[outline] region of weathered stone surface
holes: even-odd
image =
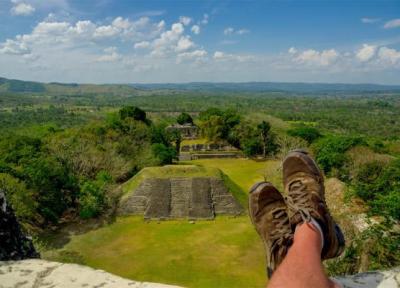
[[[90,288],[100,287],[115,288],[180,288],[177,286],[173,286],[155,283],[139,282],[126,279],[116,276],[101,270],[96,270],[88,267],[75,264],[65,264],[37,259],[33,260],[14,261],[0,262],[0,288],[15,288],[13,287],[28,288],[54,287],[61,288],[81,288],[83,287]]]
[[[173,218],[183,218],[189,215],[189,204],[190,192],[192,188],[191,178],[170,178],[171,192],[171,212],[170,216]]]
[[[24,235],[11,207],[7,204],[6,197],[4,191],[0,190],[0,261],[9,260],[17,260],[29,258],[38,258],[39,255],[34,248],[31,239]]]
[[[167,179],[157,178],[147,178],[141,183],[137,189],[122,199],[118,211],[118,215],[144,215],[145,218],[154,218],[158,219],[167,218],[213,219],[217,214],[237,215],[243,212],[243,209],[226,187],[222,179],[210,177],[176,177]]]
[[[150,178],[146,181],[145,188],[149,195],[148,204],[145,213],[145,218],[169,218],[171,209],[171,195],[170,180],[168,179],[154,178]]]
[[[90,288],[99,287],[122,288],[180,288],[177,286],[144,282],[139,282],[126,279],[114,275],[101,270],[96,270],[85,266],[74,264],[66,264],[36,259],[0,262],[0,288],[12,288],[16,287],[27,288],[35,287],[36,288],[48,287],[67,288],[78,288],[85,287]],[[400,288],[400,267],[389,270],[370,272],[334,278],[346,288]]]
[[[189,218],[199,219],[203,218],[204,219],[214,219],[214,213],[212,205],[211,190],[209,178],[195,177],[197,178],[192,178],[192,187],[190,195],[189,212]]]
[[[362,273],[350,276],[340,277],[334,278],[345,287],[344,288],[400,288],[400,266],[391,270],[385,271],[379,271]]]
[[[235,210],[238,215],[243,209],[226,187],[222,179],[212,178],[211,177],[210,182],[212,194],[213,205],[215,214],[234,214]]]

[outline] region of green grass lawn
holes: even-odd
[[[247,159],[236,159],[203,159],[190,161],[189,163],[195,164],[206,167],[218,168],[225,174],[243,190],[243,192],[247,194],[252,185],[258,181],[266,180],[271,182],[279,188],[282,189],[282,180],[280,168],[280,163],[278,160],[258,161]]]
[[[118,218],[115,223],[82,235],[73,236],[70,242],[61,251],[41,253],[43,257],[53,260],[72,262],[79,262],[92,267],[105,270],[120,276],[136,280],[172,284],[190,287],[263,287],[266,282],[263,246],[246,215],[236,218],[224,217],[218,217],[213,221],[198,221],[192,224],[184,220],[179,221],[145,222],[141,216]]]
[[[192,224],[185,220],[153,222],[145,222],[142,217],[129,217],[117,218],[115,223],[81,235],[71,236],[71,241],[60,250],[52,250],[41,253],[43,257],[52,260],[82,263],[124,277],[136,280],[172,284],[188,287],[264,287],[266,282],[264,255],[262,244],[247,215],[237,217],[219,216],[213,221],[198,221]],[[266,178],[281,188],[279,160],[259,161],[243,159],[203,159],[182,163],[183,167],[171,166],[164,168],[149,169],[126,184],[125,189],[132,189],[142,177],[149,176],[163,177],[167,175],[178,175],[196,176],[197,174],[213,176],[220,174],[218,168],[227,176],[225,180],[229,188],[234,188],[233,194],[246,208],[248,190],[256,182]],[[201,167],[190,165],[185,167],[184,164],[195,164]]]

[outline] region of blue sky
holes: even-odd
[[[231,82],[258,81],[372,83],[400,84],[400,0],[370,0],[258,1],[254,0],[240,1],[208,0],[188,1],[148,0],[144,1],[110,0],[88,1],[66,0],[0,0],[0,76],[41,81],[108,83],[218,81]]]

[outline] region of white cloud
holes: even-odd
[[[30,54],[31,51],[26,44],[26,43],[9,39],[7,39],[6,42],[2,43],[0,47],[0,53],[5,54],[15,55],[19,55]]]
[[[364,62],[369,61],[375,54],[376,50],[376,46],[373,45],[363,44],[363,47],[359,49],[356,53],[356,56],[359,61]]]
[[[11,9],[11,13],[14,15],[16,15],[27,16],[32,14],[35,12],[35,8],[31,5],[26,3],[21,2],[19,3],[15,1],[11,1],[15,4],[14,5]]]
[[[150,42],[146,41],[140,41],[142,42],[135,43],[134,48],[137,49],[142,49],[149,48],[150,46]]]
[[[291,47],[290,49],[289,47],[288,53],[291,54],[296,54],[297,53],[297,49],[293,47]]]
[[[250,30],[242,28],[242,29],[235,30],[235,29],[231,27],[226,27],[228,28],[225,28],[223,32],[225,36],[226,35],[230,35],[235,34],[241,35],[245,34],[250,33]]]
[[[214,59],[219,60],[224,59],[226,56],[226,54],[220,51],[216,51],[213,56]]]
[[[179,39],[176,47],[176,51],[179,52],[187,51],[189,49],[194,47],[194,43],[192,42],[188,36],[184,36]]]
[[[185,16],[180,16],[179,20],[180,22],[181,23],[186,26],[188,26],[192,21],[193,20],[189,17]]]
[[[384,62],[393,65],[395,65],[400,63],[400,51],[386,47],[381,47],[379,50],[378,55],[379,59]]]
[[[332,64],[336,61],[339,56],[338,52],[334,49],[319,51],[313,49],[309,49],[304,51],[296,53],[292,53],[293,57],[294,56],[293,60],[298,63],[307,65],[320,66],[327,66]],[[293,49],[292,52],[294,51]]]
[[[116,47],[112,46],[114,47],[109,47],[104,49],[105,55],[102,55],[96,58],[96,62],[114,62],[118,61],[122,59],[122,57],[117,51],[117,47]]]
[[[209,21],[209,15],[207,14],[203,14],[203,17],[201,21],[199,22],[203,25],[207,25]]]
[[[384,28],[389,29],[393,28],[397,28],[400,27],[400,19],[393,19],[385,23]]]
[[[199,25],[194,25],[191,27],[191,31],[195,34],[198,35],[200,33],[200,29],[201,30]]]
[[[374,18],[364,17],[365,18],[361,18],[361,22],[365,24],[372,24],[380,21],[382,19],[378,18]]]
[[[257,59],[257,58],[251,55],[244,55],[228,54],[221,51],[216,51],[213,56],[213,59],[217,61],[231,61],[244,62]]]
[[[38,60],[41,56],[40,55],[32,54],[24,54],[23,57],[26,62],[34,62]]]
[[[93,36],[96,38],[107,38],[115,36],[119,33],[119,30],[117,28],[110,25],[106,25],[108,26],[103,26],[97,27]]]
[[[251,30],[246,29],[240,29],[235,32],[240,35],[246,34],[251,32],[249,31]]]
[[[225,28],[223,32],[225,36],[226,35],[230,35],[234,33],[234,28],[230,27],[226,28]]]
[[[171,25],[171,29],[166,31],[161,34],[159,38],[157,38],[153,41],[151,45],[154,50],[150,53],[154,56],[161,57],[165,57],[165,56],[174,52],[183,52],[195,46],[193,42],[191,41],[189,36],[184,36],[184,27],[182,23],[175,23]]]
[[[97,25],[88,20],[78,21],[74,24],[66,21],[56,22],[58,21],[44,21],[40,22],[35,26],[30,34],[18,35],[13,39],[8,39],[4,42],[0,44],[1,49],[0,52],[4,54],[29,54],[32,49],[56,48],[56,45],[66,45],[69,47],[79,47],[90,46],[100,40],[105,41],[113,39],[114,43],[125,42],[139,42],[158,37],[164,29],[165,22],[151,22],[149,18],[145,17],[140,18],[134,21],[120,17],[116,17],[109,25]],[[43,45],[47,45],[45,48]]]
[[[200,50],[195,50],[190,52],[186,52],[178,54],[177,61],[179,63],[181,63],[183,61],[194,61],[192,60],[199,61],[204,61],[206,58],[208,54],[204,49],[198,49]]]

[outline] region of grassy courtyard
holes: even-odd
[[[69,242],[60,250],[55,250],[44,252],[43,257],[53,260],[80,263],[128,278],[141,281],[156,282],[179,285],[185,287],[263,287],[266,281],[264,255],[262,244],[253,228],[247,215],[234,218],[226,216],[219,216],[213,221],[198,221],[191,223],[186,220],[147,222],[137,216],[117,218],[114,223],[81,235],[72,236]],[[187,162],[182,164],[197,164],[201,171],[212,176],[216,173],[214,168],[218,168],[229,178],[228,186],[232,185],[235,190],[235,195],[242,204],[246,205],[248,189],[257,181],[261,181],[265,178],[280,185],[279,161],[258,161],[242,159],[205,159]],[[196,175],[197,170],[188,165],[185,171],[190,175]],[[155,173],[159,176],[164,173],[151,170],[143,172],[139,177],[147,173]],[[127,183],[129,190],[136,185],[135,180]],[[182,174],[182,168],[173,170]]]
[[[142,281],[157,282],[179,285],[186,287],[262,287],[265,283],[265,277],[263,247],[247,216],[243,216],[235,218],[219,217],[214,221],[198,221],[192,224],[184,220],[179,221],[145,222],[142,217],[130,217],[118,218],[115,223],[79,236],[73,236],[71,240],[61,251],[48,252],[42,256],[53,260],[77,262],[124,277]]]
[[[261,161],[257,161],[249,159],[233,159],[205,159],[190,161],[189,163],[195,164],[206,167],[214,168],[218,168],[243,190],[243,193],[247,194],[252,185],[258,181],[266,180],[271,182],[279,188],[282,188],[282,180],[280,168],[280,161],[276,160]]]

